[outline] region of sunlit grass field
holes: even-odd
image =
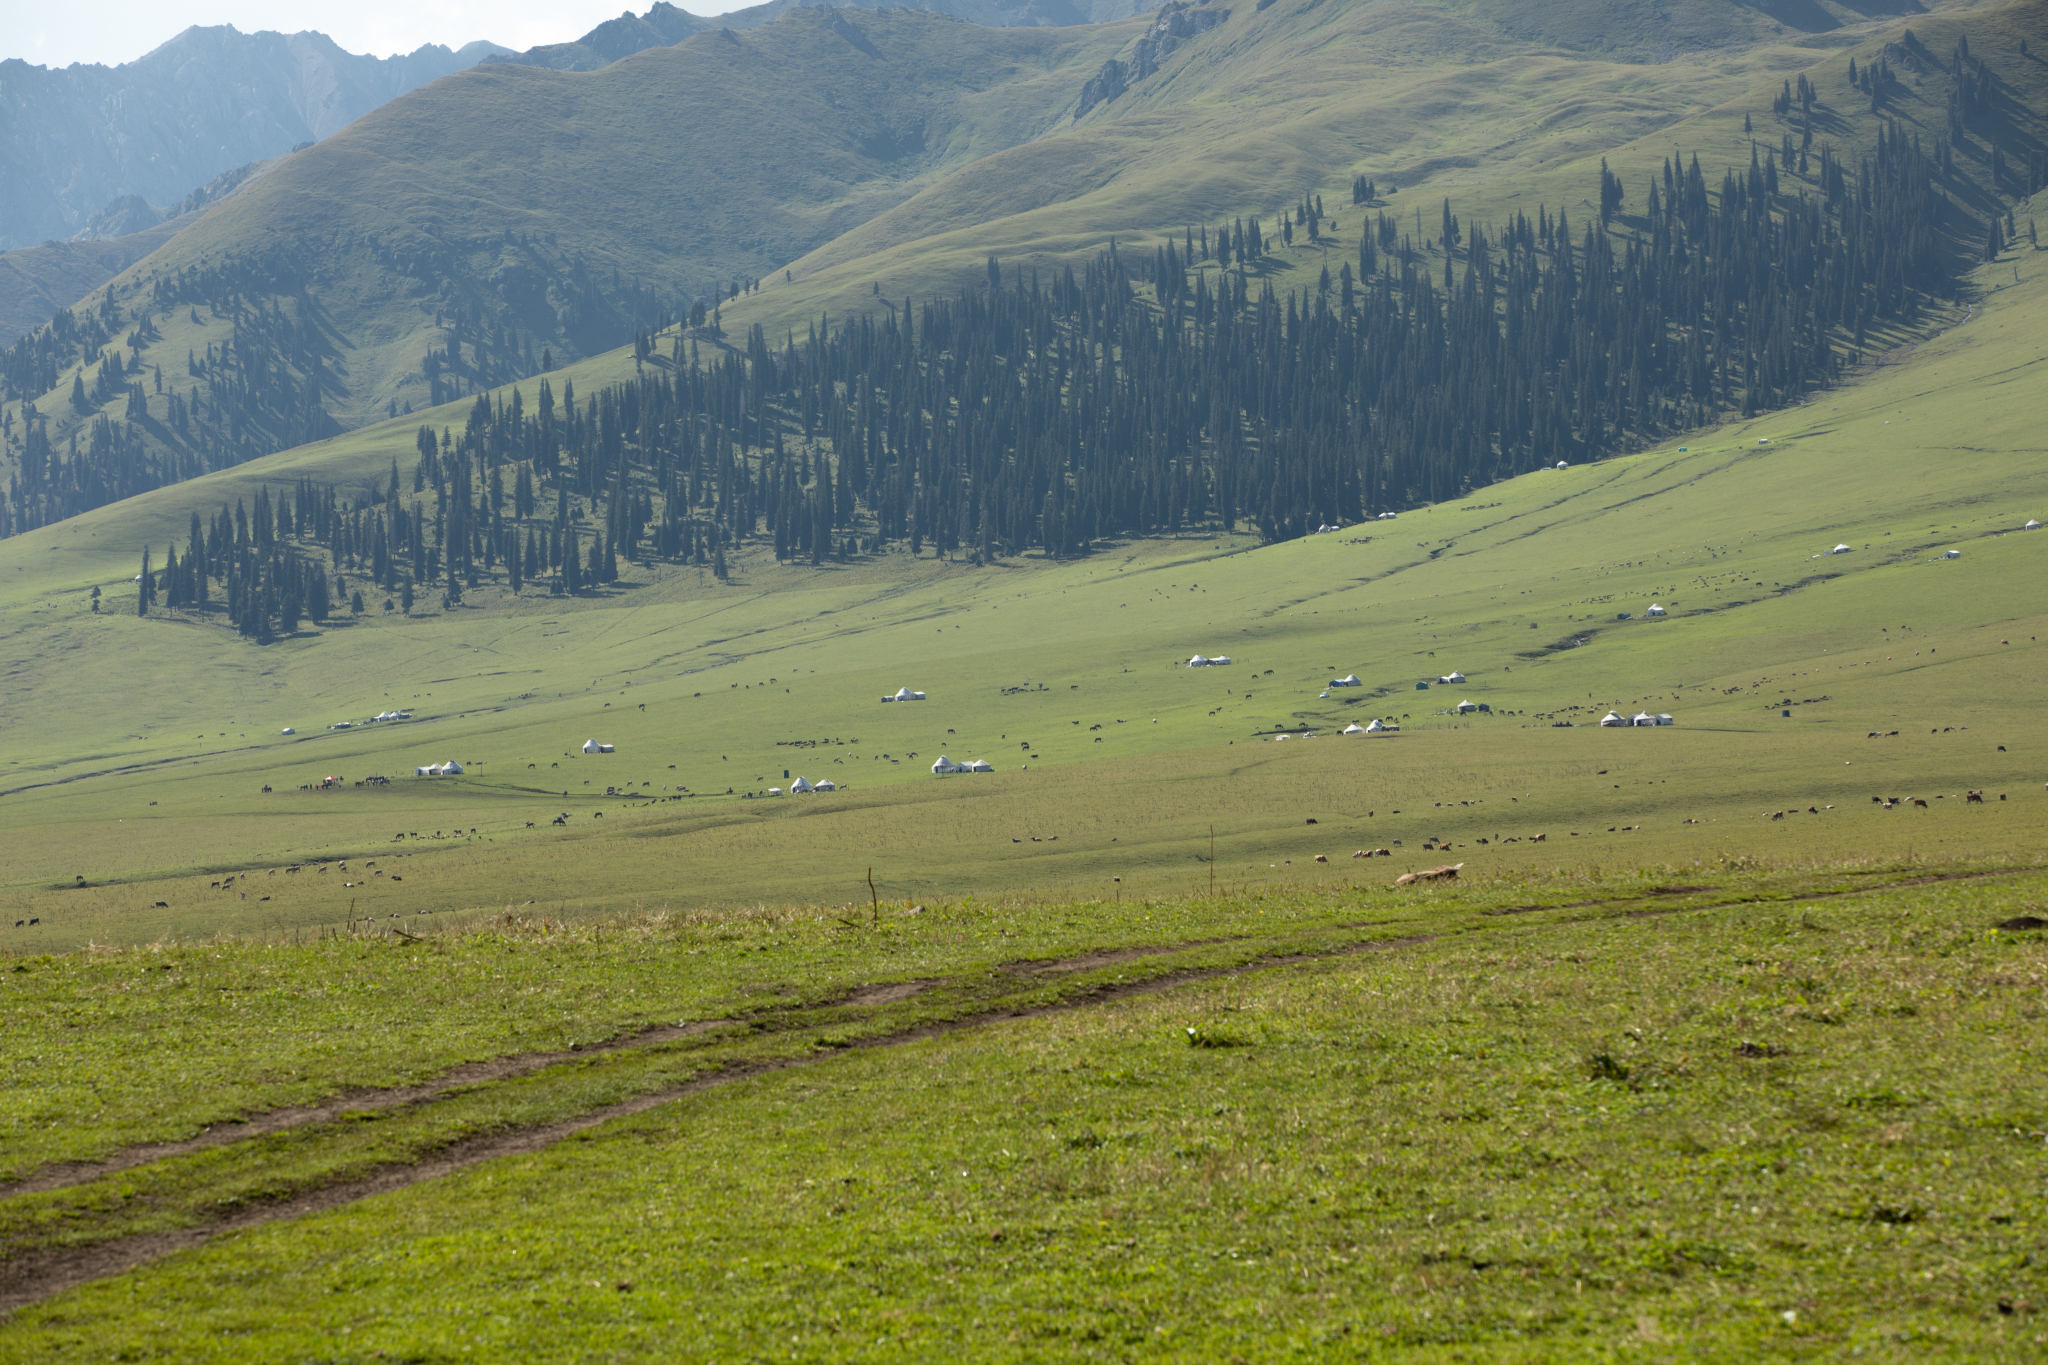
[[[649,916],[581,930],[534,918],[416,942],[386,935],[287,945],[235,943],[33,959],[9,979],[17,1025],[69,1019],[8,1090],[46,1108],[0,1208],[9,1293],[37,1274],[208,1245],[18,1310],[0,1328],[0,1359],[922,1358],[946,1349],[984,1359],[1554,1358],[1663,1347],[1689,1358],[2025,1359],[2040,1349],[2039,1068],[2041,933],[1998,928],[2041,900],[2038,870],[1865,864],[1704,869],[1683,885],[1656,869],[1365,894],[1316,892],[1030,907],[959,903],[849,918],[814,912],[691,920]],[[49,1161],[105,1155],[341,1090],[354,1097],[269,1132],[68,1175]],[[454,1063],[509,1055],[533,1065],[504,1075],[451,1074]],[[364,1087],[423,1081],[424,1090],[395,1106]]]

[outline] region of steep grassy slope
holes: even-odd
[[[317,331],[315,381],[327,410],[349,428],[432,398],[426,353],[445,351],[446,384],[461,390],[538,370],[544,350],[571,357],[615,348],[639,325],[716,293],[732,279],[762,275],[898,201],[942,171],[1035,135],[1123,35],[1113,29],[989,30],[909,10],[859,14],[860,28],[833,11],[805,9],[760,32],[707,34],[585,75],[494,63],[410,94],[286,163],[108,287],[131,312],[145,306],[150,286],[188,269],[217,271],[200,308],[164,308],[146,358],[179,385],[187,353],[225,342],[242,307],[273,307]],[[92,419],[71,409],[69,370],[40,402],[58,446]],[[170,395],[152,392],[144,440],[161,444]]]
[[[228,338],[222,316],[253,305],[302,320],[321,334],[318,364],[294,371],[345,429],[435,399],[434,367],[445,394],[534,372],[546,350],[561,360],[617,346],[634,327],[751,277],[764,287],[731,303],[730,318],[782,329],[975,280],[991,250],[1020,265],[1072,262],[1106,244],[1250,214],[1272,216],[1310,190],[1337,201],[1333,251],[1350,251],[1364,217],[1346,218],[1343,192],[1358,171],[1393,189],[1397,217],[1446,195],[1482,223],[1539,203],[1582,205],[1609,155],[1634,193],[1677,143],[1714,166],[1748,161],[1745,114],[1776,135],[1768,106],[1781,81],[1811,67],[1823,90],[1819,138],[1851,152],[1874,139],[1879,122],[1844,79],[1851,50],[1867,65],[1898,26],[1806,34],[1744,7],[1422,5],[1367,0],[1317,6],[1285,0],[1264,10],[1240,5],[1220,27],[1178,42],[1158,70],[1075,121],[1081,90],[1109,58],[1131,59],[1151,20],[1083,29],[989,30],[918,12],[799,9],[747,34],[705,33],[584,75],[493,64],[399,101],[302,158],[111,287],[126,309],[182,268],[212,268],[214,308],[163,310],[141,358],[178,387],[182,358]],[[2019,108],[2048,108],[2015,44],[2039,21],[2029,8],[1963,0],[1921,24],[1933,54],[1971,30]],[[1892,104],[1909,127],[1938,131],[1948,84],[1931,63]],[[59,449],[96,419],[68,403],[74,360],[39,401]],[[151,390],[135,435],[152,452],[169,442],[170,396]],[[1978,213],[1989,205],[1982,146],[1961,159],[1958,190]],[[1299,247],[1264,263],[1284,284],[1291,263],[1320,269],[1331,253]],[[2015,111],[2007,155],[2018,159],[2039,120]],[[1659,65],[1633,62],[1638,36],[1685,56]]]
[[[1262,549],[1202,537],[980,571],[899,555],[847,570],[778,569],[758,550],[723,587],[693,568],[639,571],[597,600],[535,596],[411,620],[366,619],[257,649],[206,627],[85,610],[92,582],[119,596],[147,529],[334,458],[314,448],[165,491],[0,545],[8,656],[6,822],[21,944],[340,921],[350,913],[438,913],[536,899],[581,906],[863,897],[868,865],[892,895],[1205,878],[1207,827],[1218,828],[1217,875],[1243,882],[1352,877],[1361,864],[1304,860],[1399,842],[1402,867],[1440,835],[1483,862],[1540,865],[1591,858],[1894,848],[1905,818],[1918,847],[2021,848],[2042,797],[2035,722],[2005,704],[2037,669],[2044,623],[2035,562],[2048,540],[2014,531],[2048,504],[2029,378],[2048,352],[2048,289],[2038,277],[1992,292],[2010,261],[1984,270],[1985,297],[1965,324],[1810,406],[1595,467],[1538,473],[1387,523]],[[222,895],[217,872],[390,847],[396,832],[424,836],[402,887],[285,878]],[[1617,733],[1585,727],[1609,707],[1674,712],[1678,729]],[[784,773],[837,779],[850,790],[807,801],[738,799],[785,783]],[[939,753],[995,760],[997,775],[935,782],[924,772]],[[1397,739],[1336,738],[1334,729],[1367,714],[1404,719]],[[342,735],[320,727],[402,706],[417,720]],[[301,792],[326,775],[399,774],[393,787]],[[454,756],[471,769],[452,783],[404,778],[418,764]],[[1928,797],[1929,810],[1898,818],[1870,803],[1873,796]],[[374,470],[389,458],[365,434],[337,443]],[[1238,658],[1230,670],[1175,668],[1195,650]],[[875,698],[908,683],[933,700],[884,708]],[[1413,684],[1456,668],[1471,682],[1420,693]],[[1965,788],[1990,788],[2012,799],[1962,810]],[[575,751],[591,736],[619,746],[608,758]],[[1467,695],[1494,715],[1442,715]],[[1366,686],[1318,695],[1351,670]]]
[[[1948,191],[1977,218],[2023,189],[2010,177],[1993,192],[1990,132],[2011,160],[2040,145],[2048,127],[2048,76],[2034,57],[2048,44],[2048,16],[2033,4],[1958,3],[1904,20],[1883,17],[1806,36],[1766,21],[1749,8],[1637,11],[1618,6],[1328,5],[1282,0],[1264,11],[1243,15],[1171,55],[1159,71],[1056,137],[969,166],[792,265],[795,285],[739,300],[729,316],[776,332],[812,317],[873,307],[870,292],[972,286],[991,251],[1019,266],[1053,265],[1117,239],[1145,248],[1190,226],[1257,212],[1270,221],[1306,193],[1322,193],[1337,222],[1328,251],[1298,243],[1261,264],[1278,289],[1305,288],[1353,251],[1367,212],[1349,209],[1348,184],[1359,173],[1394,191],[1384,207],[1416,241],[1433,240],[1442,198],[1470,221],[1494,224],[1545,205],[1583,215],[1595,198],[1603,158],[1623,178],[1627,211],[1641,212],[1646,184],[1671,155],[1698,156],[1712,178],[1802,130],[1770,109],[1781,86],[1804,72],[1819,90],[1814,139],[1853,160],[1889,125],[1939,146],[1951,84],[1945,65],[1961,37],[1990,62],[2001,88],[1998,111],[1958,150]],[[1916,41],[1881,115],[1847,79],[1852,58],[1861,68],[1902,49],[1908,31]],[[1597,35],[1648,34],[1683,55],[1652,65],[1612,60]]]

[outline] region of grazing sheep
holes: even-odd
[[[1769,813],[1768,819],[1775,821],[1782,820],[1785,814],[1783,810],[1773,812]]]
[[[1444,865],[1433,869],[1419,870],[1401,875],[1393,885],[1400,887],[1424,881],[1457,879],[1463,863],[1453,865]]]
[[[1314,856],[1314,861],[1318,863],[1327,863],[1328,859],[1326,855],[1321,855],[1319,854]]]

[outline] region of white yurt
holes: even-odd
[[[582,747],[582,752],[588,755],[601,753],[608,747],[601,744],[593,738],[587,740]]]
[[[1226,666],[1230,665],[1234,662],[1229,655],[1214,656],[1210,661],[1211,664],[1217,666]]]
[[[1397,513],[1390,511],[1380,513],[1375,520],[1385,520],[1396,519]]]
[[[1561,460],[1553,467],[1556,469],[1562,470],[1568,468],[1569,466],[1567,461]]]
[[[1467,681],[1466,676],[1456,670],[1438,680],[1447,684],[1460,684]]]
[[[431,766],[421,766],[415,768],[415,777],[424,777],[438,775],[437,770]]]
[[[1208,666],[1211,661],[1204,655],[1197,653],[1187,661],[1187,666],[1191,667]]]
[[[822,779],[815,785],[814,790],[818,792],[828,792],[836,790],[836,784],[829,779]]]
[[[1353,687],[1362,686],[1361,680],[1354,673],[1333,681],[1329,685],[1333,687]]]
[[[1390,725],[1379,719],[1374,719],[1366,726],[1366,732],[1370,734],[1394,732],[1400,728],[1396,725]]]
[[[1962,553],[1959,549],[1949,549],[1943,553],[1942,558],[1952,560],[1960,558]]]
[[[1645,614],[1650,617],[1663,617],[1668,615],[1667,609],[1658,604],[1653,603],[1647,610]]]
[[[985,760],[973,760],[962,766],[961,771],[980,773],[994,772],[993,765]]]
[[[296,733],[295,728],[291,727],[286,727],[280,732],[284,735],[290,736]]]
[[[1630,722],[1621,717],[1616,713],[1611,711],[1599,721],[1599,725],[1604,728],[1627,727]]]
[[[1454,709],[1457,714],[1466,714],[1478,710],[1478,704],[1468,700],[1461,700]]]
[[[2041,523],[2037,520],[2029,519],[2022,529],[2026,530],[2040,529]]]
[[[1634,727],[1648,727],[1656,725],[1657,719],[1653,713],[1639,713],[1630,719],[1629,724]]]
[[[1852,551],[1852,547],[1844,542],[1836,545],[1829,553],[1836,554],[1847,553]]]
[[[1363,734],[1368,732],[1366,728],[1355,723],[1346,726],[1341,733],[1345,735],[1358,734]]]
[[[792,794],[813,792],[817,789],[800,774],[789,788]]]
[[[947,774],[961,771],[960,765],[955,764],[950,758],[942,754],[933,764],[931,770],[935,774]]]
[[[440,765],[443,775],[461,775],[465,770],[459,762],[451,759]]]

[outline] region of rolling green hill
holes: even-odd
[[[1329,6],[1276,3],[1160,49],[1151,18],[1089,28],[989,30],[920,12],[797,10],[746,34],[703,33],[588,74],[491,65],[414,93],[310,151],[131,271],[79,310],[127,340],[139,312],[152,321],[131,355],[144,385],[122,447],[170,472],[229,464],[336,425],[344,429],[617,345],[639,327],[753,279],[760,290],[727,302],[730,319],[771,333],[975,280],[991,251],[1024,268],[1083,261],[1113,238],[1150,243],[1185,226],[1275,213],[1309,192],[1338,197],[1357,173],[1395,192],[1384,209],[1400,217],[1450,196],[1467,219],[1492,225],[1536,205],[1580,207],[1609,157],[1631,194],[1677,146],[1714,164],[1748,159],[1747,116],[1764,142],[1798,129],[1769,110],[1780,83],[1809,72],[1817,90],[1815,139],[1851,155],[1870,147],[1883,120],[1935,137],[1952,81],[1936,56],[1973,31],[2002,93],[1955,163],[1951,187],[1972,214],[1990,210],[1990,146],[2004,138],[2007,200],[2018,189],[2043,92],[2015,45],[2038,21],[2028,7],[1964,3],[1923,18],[1881,119],[1846,74],[1901,43],[1906,24],[1814,8],[1800,29],[1733,3],[1666,16],[1654,7],[1465,5],[1426,9],[1357,0]],[[88,441],[106,406],[76,411],[69,392],[99,334],[91,330],[30,386],[55,448]],[[234,372],[257,406],[245,422],[215,416],[198,437],[179,427],[173,397],[193,408],[219,377],[205,368],[231,337],[264,368]],[[1075,120],[1083,89],[1108,61],[1158,67]],[[1279,285],[1329,256],[1299,245],[1265,263]],[[1328,241],[1344,247],[1364,224],[1337,208]],[[143,302],[169,288],[184,306]]]
[[[208,626],[124,614],[136,547],[171,503],[206,508],[336,458],[318,447],[182,485],[0,544],[11,669],[3,717],[12,743],[0,813],[9,831],[19,945],[338,921],[349,908],[441,913],[545,897],[567,906],[857,898],[868,865],[894,896],[1188,881],[1213,822],[1221,874],[1243,883],[1357,875],[1346,857],[1323,870],[1306,859],[1399,842],[1397,868],[1442,836],[1487,865],[1888,849],[1901,836],[1873,796],[1928,797],[1914,846],[2021,847],[2042,794],[2031,721],[2006,706],[2042,645],[2029,520],[2048,504],[2027,380],[2048,336],[2048,295],[2025,254],[1984,268],[1949,330],[1807,405],[1594,466],[1538,472],[1390,521],[1266,547],[1210,533],[1105,548],[1076,562],[1020,558],[983,570],[897,552],[842,568],[777,567],[763,547],[735,555],[729,584],[685,565],[627,569],[619,586],[582,600],[480,589],[467,607],[402,619],[377,612],[260,648]],[[204,890],[224,870],[418,847],[404,888],[279,881],[245,903]],[[1678,727],[1619,734],[1591,726],[1608,708],[1673,712]],[[991,759],[997,774],[935,781],[926,771],[938,754]],[[797,776],[832,776],[845,790],[803,800],[758,795]],[[415,719],[336,734],[323,727],[402,707]],[[1400,721],[1399,737],[1337,736],[1368,715]],[[374,470],[389,457],[363,434],[334,443]],[[412,779],[413,768],[452,757],[469,766],[456,780]],[[1961,809],[1965,787],[2010,794],[1981,816]],[[1177,667],[1194,652],[1232,654],[1227,670]],[[907,684],[931,701],[884,707],[876,698]],[[593,849],[610,849],[601,879],[583,874]],[[106,614],[87,610],[93,583],[109,594]],[[1468,684],[1415,689],[1456,669]],[[1491,715],[1445,714],[1468,697]],[[584,757],[590,737],[618,753]],[[1355,671],[1359,690],[1324,687]]]

